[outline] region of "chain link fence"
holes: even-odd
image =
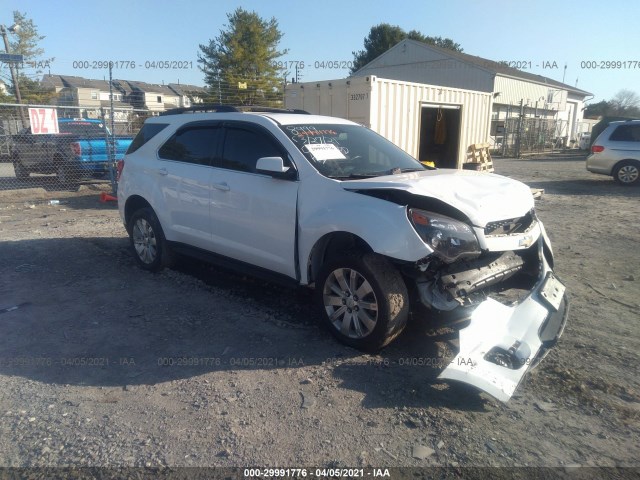
[[[158,113],[143,109],[98,107],[0,104],[0,190],[15,190],[42,187],[49,191],[72,189],[87,181],[97,181],[112,182],[112,188],[115,192],[115,174],[117,161],[122,158],[133,138],[147,118]]]
[[[257,105],[283,109],[285,79],[270,81],[222,81],[208,88],[177,84],[155,85],[131,81],[113,80],[110,73],[109,80],[94,80],[65,76],[47,75],[47,84],[55,98],[44,102],[58,105],[0,104],[0,191],[43,187],[49,191],[57,189],[67,190],[90,180],[111,181],[113,193],[117,186],[115,180],[117,161],[122,158],[129,145],[147,118],[171,109],[198,103],[208,103],[230,105]]]
[[[568,122],[564,120],[541,118],[522,118],[514,117],[501,120],[493,125],[494,148],[491,154],[513,157],[529,154],[552,153],[556,151],[562,151],[572,147],[568,132]]]
[[[239,82],[232,84],[222,81],[216,84],[212,85],[204,99],[205,103],[239,106],[249,106],[254,105],[273,108],[284,108],[284,94],[286,83],[283,79],[282,83],[277,84],[257,81],[249,82]]]

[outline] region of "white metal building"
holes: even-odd
[[[375,75],[386,78],[491,93],[493,97],[491,134],[495,136],[505,118],[518,116],[522,107],[525,116],[558,120],[564,131],[558,132],[558,136],[567,137],[567,142],[576,137],[580,130],[586,98],[593,95],[588,92],[540,75],[529,73],[523,70],[539,67],[548,69],[550,74],[560,72],[562,67],[547,60],[531,61],[498,62],[437,47],[413,40],[405,39],[353,74],[357,77]]]
[[[369,127],[420,160],[432,161],[440,168],[459,168],[464,163],[469,145],[486,142],[489,134],[489,122],[492,105],[492,97],[490,93],[443,87],[379,78],[374,75],[336,80],[290,84],[285,87],[285,107],[305,110],[311,113],[334,116],[351,120]]]

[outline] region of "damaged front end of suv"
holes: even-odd
[[[553,253],[542,222],[537,218],[529,188],[518,182],[495,175],[485,176],[463,172],[451,173],[432,172],[425,175],[408,175],[397,183],[389,181],[382,189],[382,182],[365,186],[360,180],[358,192],[406,207],[407,220],[430,253],[412,262],[400,262],[399,267],[408,284],[415,283],[418,301],[435,313],[452,312],[457,325],[465,325],[459,331],[459,352],[438,377],[470,384],[503,401],[509,401],[527,371],[536,366],[562,334],[568,315],[568,303],[564,285],[553,274]],[[449,183],[456,181],[458,189],[452,189]],[[448,315],[435,315],[440,319]]]
[[[553,261],[551,248],[542,224],[536,217],[533,209],[521,217],[488,222],[482,227],[474,226],[446,216],[415,208],[408,208],[408,215],[412,224],[425,243],[433,249],[434,253],[416,263],[412,272],[421,302],[432,310],[448,312],[461,307],[469,312],[469,324],[460,330],[460,351],[438,378],[461,381],[476,386],[502,401],[510,399],[526,372],[540,361],[561,335],[568,315],[568,305],[564,286],[551,271]]]

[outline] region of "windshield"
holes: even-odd
[[[72,134],[80,136],[84,138],[94,138],[99,137],[104,138],[105,134],[104,125],[100,123],[76,121],[74,122],[59,122],[59,130],[61,134]]]
[[[410,171],[420,171],[428,169],[394,144],[367,128],[357,125],[327,124],[306,124],[304,125],[284,125],[280,127],[318,171],[327,177],[340,179],[347,178],[362,178],[379,176]]]

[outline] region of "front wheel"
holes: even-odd
[[[316,284],[316,294],[324,324],[339,341],[360,350],[369,351],[376,351],[387,345],[400,334],[407,322],[409,311],[409,300],[406,286],[399,272],[387,259],[379,255],[370,253],[364,254],[354,253],[331,260],[320,270]]]
[[[29,178],[30,173],[22,164],[18,158],[16,158],[13,163],[15,176],[18,180],[25,180]]]
[[[640,163],[634,161],[628,160],[620,163],[616,168],[614,172],[614,179],[620,184],[625,186],[636,185],[640,182]]]
[[[173,262],[173,256],[167,242],[157,217],[151,208],[147,207],[137,210],[132,216],[129,223],[130,244],[135,258],[139,266],[148,271],[158,271],[165,267],[171,266]]]

